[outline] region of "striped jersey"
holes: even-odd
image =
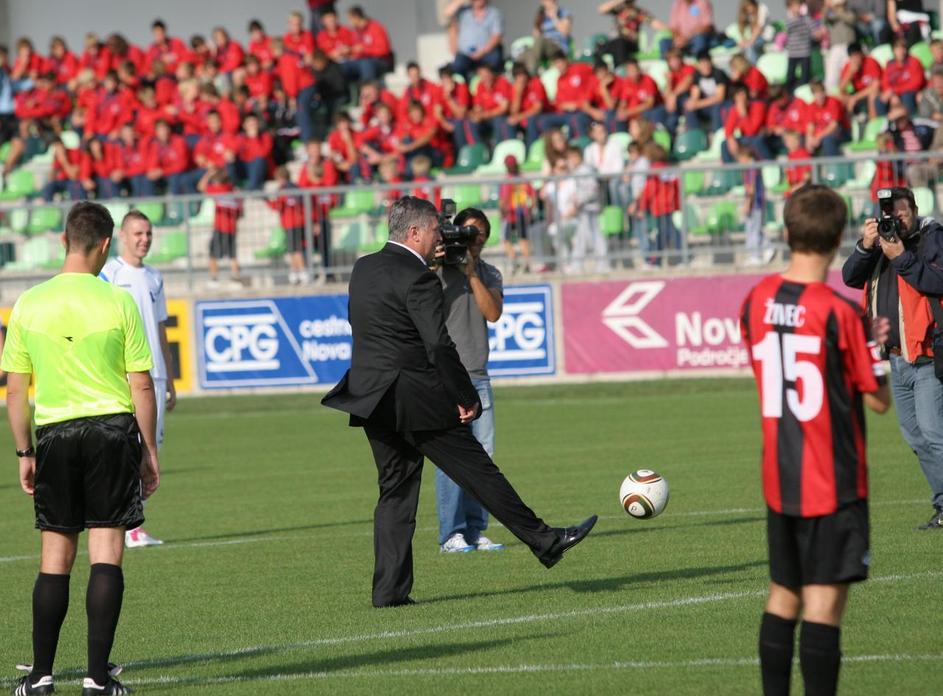
[[[763,438],[762,477],[765,499],[771,510],[792,516],[811,517],[833,514],[840,506],[867,497],[865,430],[862,394],[877,391],[885,375],[877,346],[866,338],[865,321],[861,309],[823,283],[795,283],[774,274],[767,277],[751,290],[744,302],[741,314],[741,330],[745,346],[749,349],[760,398]]]

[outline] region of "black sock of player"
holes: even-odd
[[[33,617],[33,667],[31,673],[31,684],[43,677],[51,675],[61,627],[68,610],[70,575],[39,573],[35,582],[32,601]]]
[[[86,606],[88,621],[88,675],[98,684],[105,684],[108,678],[107,667],[121,608],[124,588],[123,574],[120,566],[98,563],[91,566],[86,598]]]
[[[762,616],[759,640],[759,651],[764,696],[789,696],[790,681],[794,648],[794,636],[796,620],[787,620],[767,612]]]
[[[840,643],[840,629],[834,626],[804,621],[800,633],[800,663],[807,696],[830,696],[836,694],[841,660]]]

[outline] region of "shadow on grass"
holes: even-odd
[[[589,538],[595,538],[613,536],[633,535],[650,532],[663,531],[676,531],[681,528],[688,529],[694,529],[704,527],[717,527],[756,523],[766,521],[766,516],[753,515],[719,520],[706,520],[698,522],[686,522],[682,524],[654,526],[650,526],[644,521],[640,521],[638,526],[629,526],[622,528],[591,532]]]
[[[221,534],[188,537],[184,538],[174,538],[170,544],[177,543],[220,540],[224,539],[254,537],[277,533],[297,531],[307,531],[311,530],[343,527],[348,526],[373,524],[372,517],[368,519],[334,522],[286,527],[235,531]]]
[[[756,561],[724,566],[682,568],[671,570],[645,572],[617,577],[544,583],[530,586],[509,588],[501,590],[449,595],[420,600],[423,605],[430,604],[518,594],[559,589],[566,589],[579,593],[617,592],[648,583],[660,583],[675,580],[687,580],[729,574],[766,566],[768,560],[764,559]]]

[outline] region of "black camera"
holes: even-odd
[[[468,246],[477,238],[478,232],[477,228],[471,225],[457,226],[452,222],[457,210],[454,200],[444,198],[441,203],[441,208],[438,216],[443,247],[445,254],[436,260],[445,265],[464,265],[467,261]]]
[[[894,208],[893,191],[890,189],[878,189],[877,194],[880,210],[880,216],[877,222],[879,236],[888,241],[895,241],[901,238],[903,229],[901,222],[894,214]]]

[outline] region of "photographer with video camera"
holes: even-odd
[[[443,287],[446,328],[481,400],[481,416],[471,424],[473,435],[490,457],[494,457],[495,423],[492,388],[487,369],[489,350],[488,321],[497,321],[503,312],[503,278],[497,268],[481,259],[481,252],[491,233],[491,224],[483,211],[469,207],[455,215],[454,202],[444,199],[441,213],[443,244],[436,258],[441,261],[436,270]],[[488,514],[484,507],[453,481],[442,470],[436,469],[436,501],[439,520],[439,542],[442,552],[457,553],[479,550],[491,551],[505,548],[480,534],[488,526]]]
[[[890,318],[891,331],[882,348],[891,365],[892,389],[902,435],[916,455],[932,492],[933,516],[917,529],[943,529],[943,376],[943,225],[928,217],[919,217],[913,192],[905,187],[878,190],[879,218],[865,221],[862,237],[842,268],[843,280],[849,287],[865,289],[868,315]]]

